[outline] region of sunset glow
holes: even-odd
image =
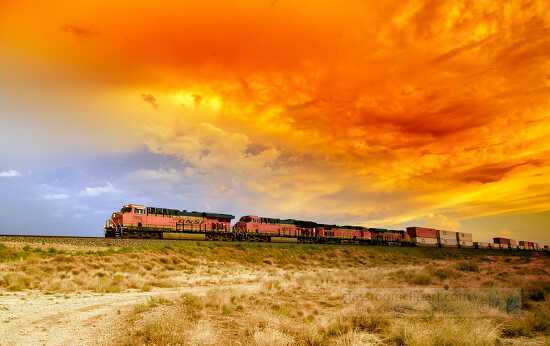
[[[43,1],[0,1],[0,154],[0,172],[17,171],[21,176],[0,178],[2,205],[8,204],[10,185],[24,178],[36,196],[17,207],[23,209],[39,200],[53,210],[79,205],[81,218],[91,215],[99,221],[107,215],[93,214],[99,202],[89,202],[94,196],[78,195],[87,188],[103,187],[110,199],[104,211],[129,202],[159,205],[169,203],[167,207],[298,218],[345,224],[397,227],[419,225],[471,231],[478,240],[501,235],[550,243],[550,3],[546,1],[282,1],[141,1]],[[60,171],[43,173],[34,166],[50,164]],[[131,165],[121,158],[143,154],[150,159],[135,159]],[[67,228],[52,217],[51,227]],[[69,211],[61,219],[67,222]]]

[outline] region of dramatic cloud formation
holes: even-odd
[[[89,140],[114,142],[113,147],[145,145],[154,154],[180,158],[186,170],[144,170],[127,174],[126,181],[162,181],[172,187],[184,181],[202,186],[210,200],[229,199],[241,209],[263,214],[315,218],[325,221],[387,226],[418,222],[460,229],[468,219],[506,214],[533,214],[550,210],[550,26],[550,4],[546,1],[372,1],[225,1],[209,0],[193,4],[171,1],[111,1],[109,5],[58,1],[36,4],[24,1],[9,1],[0,15],[0,38],[5,44],[6,60],[17,56],[34,57],[12,65],[24,71],[29,66],[41,72],[43,78],[27,82],[77,93],[80,107],[85,102],[105,116],[99,120],[88,112],[68,112],[48,116],[73,122],[99,124],[106,130],[90,133]],[[112,185],[83,191],[81,196],[114,189]],[[70,110],[74,102],[70,99],[65,107]]]

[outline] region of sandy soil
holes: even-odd
[[[130,311],[137,304],[144,303],[151,297],[174,297],[186,293],[202,294],[213,288],[233,288],[246,291],[252,291],[260,288],[260,283],[247,283],[245,284],[233,284],[163,289],[159,289],[148,292],[132,292],[108,294],[51,295],[35,292],[28,292],[7,294],[0,297],[0,345],[106,345],[120,331],[116,326],[123,326],[123,316]]]

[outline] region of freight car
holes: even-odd
[[[528,241],[519,241],[519,244],[522,249],[527,250],[531,250],[529,251],[535,250],[535,243]]]
[[[438,230],[430,228],[418,227],[408,227],[407,232],[410,238],[412,243],[417,246],[428,247],[435,247],[439,246],[438,237]]]
[[[511,247],[511,240],[507,238],[498,237],[494,237],[493,240],[494,244],[497,244],[499,248],[506,249],[507,249]]]
[[[463,248],[473,248],[474,246],[473,239],[473,235],[470,233],[457,232],[458,247]]]
[[[474,242],[474,248],[479,249],[490,249],[491,246],[490,243],[486,242]]]
[[[494,243],[473,242],[472,233],[463,233],[420,227],[408,227],[406,231],[380,228],[368,228],[360,226],[345,226],[321,224],[311,221],[272,218],[249,215],[242,217],[231,227],[234,216],[227,214],[147,207],[135,204],[130,204],[122,207],[119,212],[114,212],[105,225],[105,237],[136,238],[163,238],[168,234],[201,234],[207,240],[268,241],[279,239],[304,243],[332,243],[341,244],[345,243],[408,246],[451,247],[487,249],[518,249],[543,251],[548,248],[533,242],[522,241],[518,242],[504,238],[494,238]]]

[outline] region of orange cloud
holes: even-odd
[[[146,134],[144,142],[155,152],[177,156],[193,165],[214,186],[223,186],[245,202],[258,201],[256,207],[272,214],[276,212],[365,222],[396,223],[437,214],[439,222],[458,226],[457,219],[502,213],[550,210],[550,189],[542,182],[550,180],[547,167],[550,160],[550,9],[547,1],[441,1],[381,2],[371,1],[208,1],[191,4],[174,1],[113,1],[107,6],[99,2],[86,4],[51,1],[22,10],[30,1],[11,2],[0,16],[0,35],[12,52],[33,56],[45,66],[61,66],[67,71],[54,79],[93,80],[92,86],[82,81],[86,93],[103,92],[129,120],[137,116],[146,119],[131,130]],[[156,109],[140,109],[139,96]],[[74,40],[71,36],[88,37],[97,32],[91,40]]]
[[[150,104],[154,109],[158,109],[158,104],[156,99],[153,95],[149,94],[142,94],[142,100]]]
[[[94,37],[92,36],[99,34],[91,29],[83,27],[76,25],[66,25],[62,27],[62,31],[75,35],[76,37],[83,38],[87,38]]]

